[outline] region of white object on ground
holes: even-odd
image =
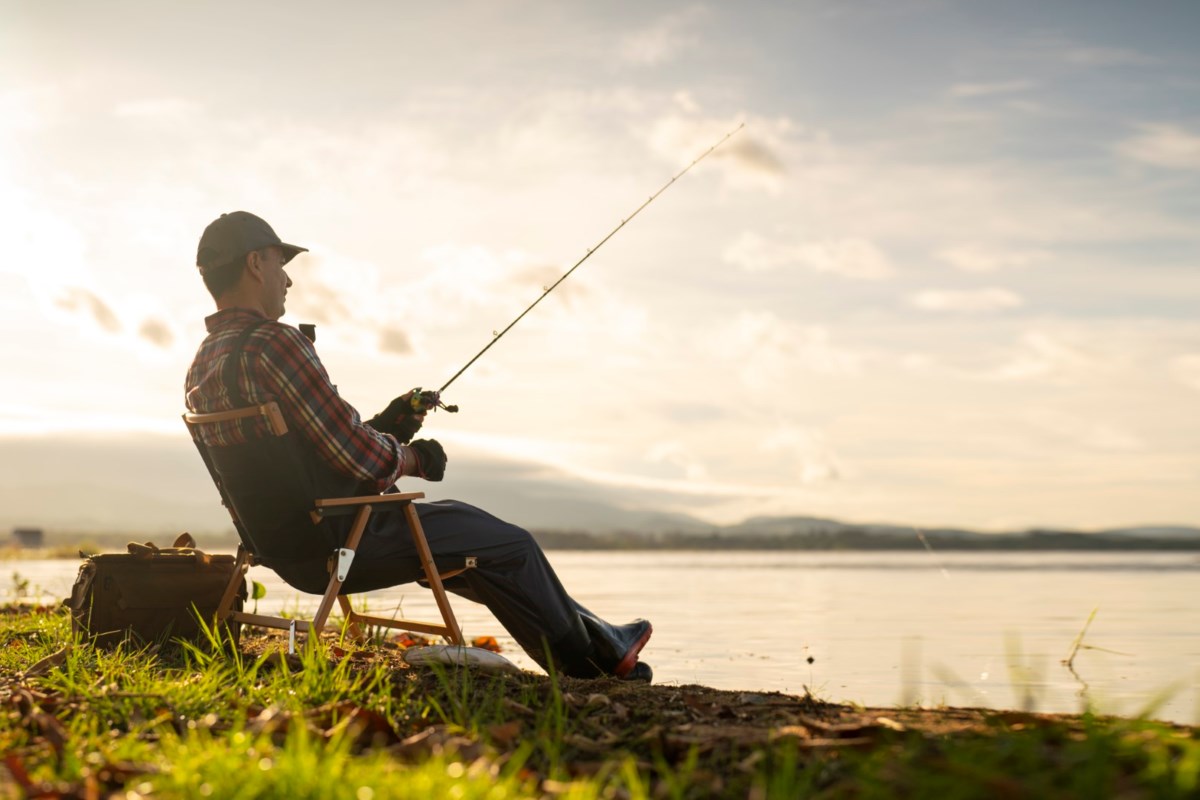
[[[504,656],[482,648],[451,645],[432,645],[407,648],[402,655],[403,659],[412,666],[427,666],[435,664],[478,667],[487,671],[519,673],[522,671]]]

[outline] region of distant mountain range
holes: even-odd
[[[533,531],[549,546],[603,547],[608,546],[808,548],[813,549],[900,549],[924,547],[921,538],[939,548],[1037,548],[1154,547],[1177,549],[1200,547],[1200,527],[1159,524],[1083,532],[1060,530],[1022,530],[1005,533],[986,533],[957,528],[922,528],[888,523],[851,523],[809,516],[757,517],[722,527],[686,514],[657,510],[655,506],[679,505],[680,497],[584,482],[536,465],[493,461],[465,456],[455,459],[444,483],[404,484],[427,493],[427,499],[460,498]],[[165,539],[185,530],[201,535],[203,542],[232,537],[230,521],[190,442],[186,438],[148,435],[134,438],[44,437],[0,440],[0,545],[14,527],[43,527],[51,544],[66,543],[85,537],[95,540]]]
[[[724,534],[733,536],[742,535],[759,536],[770,535],[785,536],[846,533],[853,532],[879,536],[913,537],[919,534],[945,539],[986,539],[999,536],[1058,535],[1082,535],[1124,538],[1168,540],[1200,540],[1200,527],[1165,525],[1128,526],[1090,531],[1080,531],[1065,529],[1032,528],[999,533],[974,531],[969,529],[940,527],[934,528],[921,528],[916,526],[879,523],[848,523],[830,519],[801,516],[757,517],[720,529]]]
[[[659,533],[633,532],[584,533],[558,530],[539,530],[534,533],[546,547],[599,548],[661,548],[854,550],[1030,550],[1200,550],[1200,528],[1184,526],[1161,526],[1125,527],[1094,531],[1035,529],[996,533],[954,528],[920,528],[905,525],[845,523],[828,518],[794,517],[757,517],[732,526],[708,526],[705,531],[682,529]]]

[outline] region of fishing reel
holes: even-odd
[[[410,394],[410,403],[414,414],[423,414],[432,410],[442,409],[450,413],[457,413],[459,409],[457,405],[447,405],[440,400],[440,391],[430,390],[422,390],[421,387],[415,387]]]

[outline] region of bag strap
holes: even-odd
[[[127,549],[130,555],[142,559],[149,559],[162,555],[183,555],[194,556],[201,564],[207,564],[211,562],[211,556],[197,549],[195,540],[190,533],[186,532],[177,537],[171,548],[160,548],[152,542],[140,543],[130,541],[127,545]]]

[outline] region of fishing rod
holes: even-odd
[[[422,390],[419,386],[411,392],[411,402],[414,412],[423,413],[429,410],[440,408],[455,414],[459,408],[455,405],[445,405],[440,398],[442,393],[459,377],[551,292],[629,222],[687,172],[744,127],[744,122],[737,126],[676,174],[645,201],[632,213],[591,248],[568,270],[501,331],[493,334],[493,339],[485,346],[437,390]]]

